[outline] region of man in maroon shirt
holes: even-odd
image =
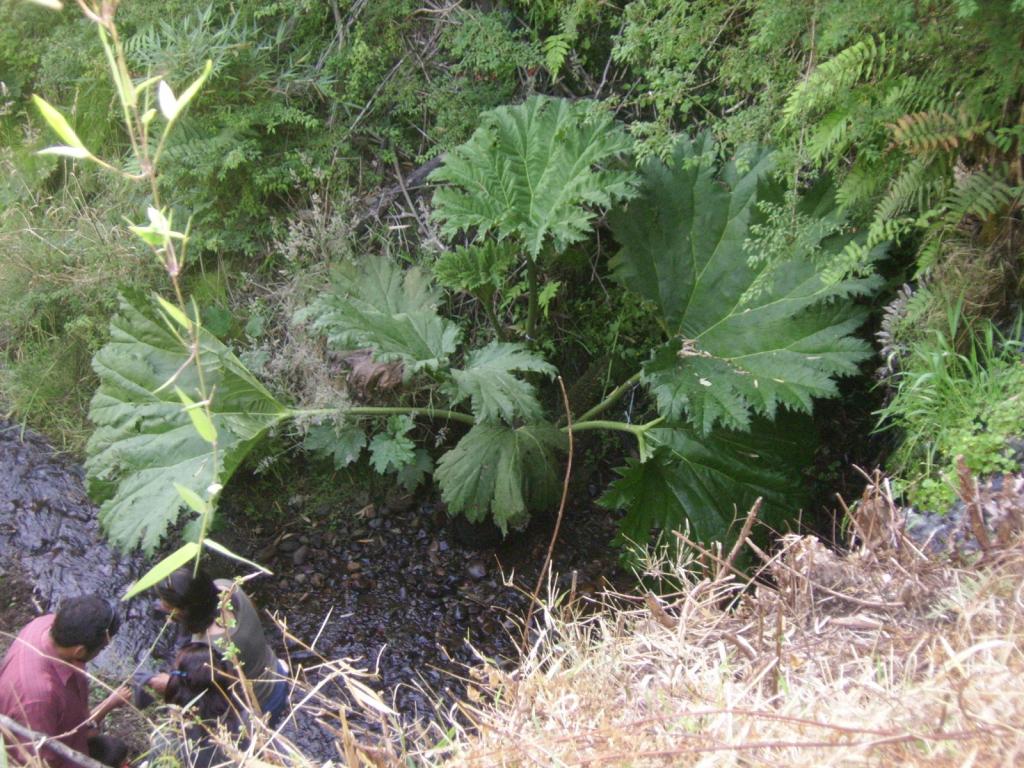
[[[84,670],[86,662],[95,657],[110,641],[120,625],[118,614],[108,602],[94,594],[66,599],[55,613],[36,618],[21,630],[0,665],[0,712],[35,731],[58,739],[70,748],[83,753],[88,753],[87,739],[96,733],[97,724],[109,711],[130,701],[130,693],[123,688],[115,691],[90,714],[88,703],[88,681]],[[52,768],[77,768],[75,763],[44,747],[40,754]],[[37,752],[33,743],[10,744],[9,755],[19,763]]]

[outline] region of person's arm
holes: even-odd
[[[90,720],[97,725],[102,722],[109,712],[126,705],[130,703],[132,699],[132,689],[128,686],[122,686],[112,691],[99,705],[93,709],[90,715]]]
[[[145,684],[159,694],[163,695],[165,693],[170,677],[169,673],[159,673],[149,677]]]

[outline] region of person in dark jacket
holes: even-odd
[[[235,582],[223,579],[213,580],[201,569],[194,572],[192,567],[184,567],[175,571],[154,588],[161,605],[191,636],[192,641],[209,643],[224,653],[232,645],[241,671],[249,683],[261,711],[269,715],[269,723],[272,727],[278,722],[288,703],[287,668],[275,655],[267,640],[256,609],[248,596]],[[156,675],[150,685],[159,692],[166,681],[165,676]]]
[[[180,755],[184,763],[195,768],[208,768],[228,762],[220,748],[209,735],[220,724],[231,734],[238,734],[244,721],[244,711],[235,693],[238,684],[231,667],[216,649],[207,643],[191,642],[181,648],[177,655],[164,692],[165,702],[187,711],[193,724],[186,727]]]

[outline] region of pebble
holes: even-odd
[[[480,559],[474,559],[467,565],[467,572],[470,577],[476,580],[482,580],[487,574],[487,569],[485,564]]]
[[[299,549],[300,543],[297,539],[291,538],[286,538],[277,543],[277,548],[280,552],[287,553],[291,553]]]

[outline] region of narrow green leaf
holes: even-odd
[[[189,331],[192,327],[192,322],[185,313],[181,311],[178,307],[164,299],[164,298],[156,294],[156,298],[162,309],[184,328]]]
[[[205,538],[202,542],[204,546],[217,553],[234,560],[250,566],[268,575],[273,575],[272,571],[262,566],[235,553],[231,550],[210,538]]]
[[[165,246],[167,241],[167,237],[154,230],[150,227],[143,227],[135,225],[131,225],[127,228],[138,236],[146,244],[156,248],[160,248]]]
[[[61,113],[37,94],[33,94],[32,99],[48,124],[69,146],[88,152],[76,133]]]
[[[183,391],[176,387],[175,389],[198,434],[208,443],[213,444],[217,441],[217,435],[215,427],[204,409],[205,403],[194,403]]]
[[[195,81],[187,87],[177,100],[178,114],[186,107],[195,96],[211,74],[213,66],[212,60],[207,59],[203,71]]]
[[[175,481],[174,486],[182,498],[189,506],[192,509],[200,515],[207,515],[210,510],[209,504],[191,489]]]
[[[137,96],[141,94],[145,90],[161,80],[161,76],[157,75],[142,80],[133,87]]]
[[[122,598],[122,601],[126,601],[157,584],[176,570],[195,558],[199,552],[199,546],[194,542],[188,542],[166,557],[154,566],[131,586]]]

